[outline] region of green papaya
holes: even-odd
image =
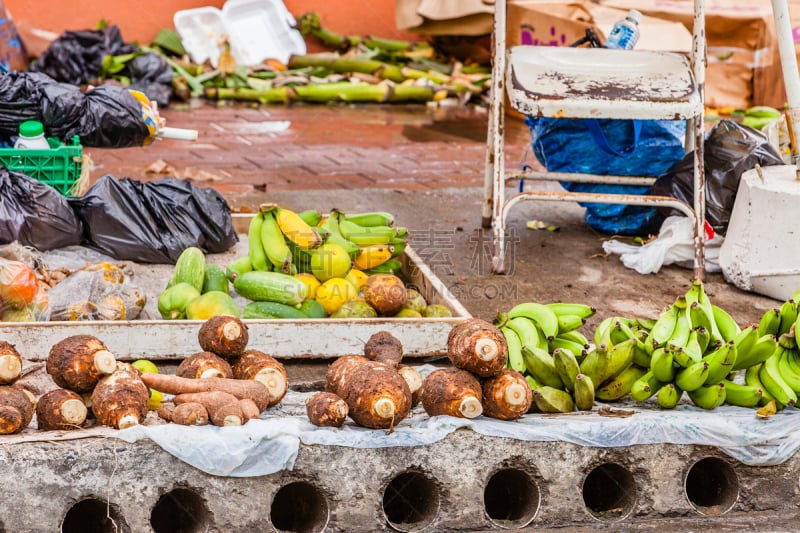
[[[200,291],[192,285],[184,282],[180,282],[173,285],[162,292],[158,299],[157,307],[163,319],[169,320],[182,319],[186,318],[186,314],[187,306],[193,301],[201,296]]]
[[[227,293],[219,291],[209,291],[190,302],[186,309],[186,318],[193,320],[205,320],[214,316],[223,315],[231,315],[240,318],[240,312],[233,298]]]

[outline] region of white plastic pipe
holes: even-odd
[[[773,15],[775,22],[781,64],[789,109],[789,113],[793,135],[796,143],[800,141],[800,74],[798,74],[798,65],[795,51],[793,35],[787,0],[772,0]],[[792,146],[792,159],[800,171],[800,160],[796,146]]]
[[[189,141],[196,141],[198,137],[198,130],[169,127],[163,127],[158,130],[157,138],[164,139],[182,140]]]

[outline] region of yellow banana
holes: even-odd
[[[376,267],[383,264],[391,258],[395,248],[391,245],[381,244],[379,245],[373,245],[362,247],[358,255],[353,261],[353,265],[360,270],[365,270]]]
[[[285,237],[301,248],[306,249],[313,249],[319,247],[323,241],[321,236],[304,220],[294,211],[274,205],[264,205],[260,208],[262,211],[269,210],[273,211],[278,225]]]

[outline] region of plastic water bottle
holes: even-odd
[[[605,47],[615,49],[623,49],[628,50],[633,49],[639,38],[640,34],[638,23],[641,21],[642,15],[638,10],[631,9],[624,20],[619,21],[614,25],[606,42]]]
[[[26,121],[20,124],[19,131],[19,136],[13,148],[32,149],[50,149],[49,144],[44,135],[44,131],[43,124],[38,121]]]

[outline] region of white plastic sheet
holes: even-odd
[[[349,419],[343,428],[318,428],[309,423],[305,415],[304,401],[311,393],[289,392],[279,408],[265,412],[261,420],[254,420],[241,427],[186,427],[173,424],[138,426],[117,432],[115,436],[129,442],[149,438],[173,455],[209,474],[236,477],[261,476],[293,468],[301,444],[370,448],[429,445],[442,439],[459,428],[468,428],[483,435],[528,441],[562,441],[589,447],[619,447],[663,443],[713,446],[746,465],[763,466],[779,464],[791,458],[800,448],[800,409],[788,408],[768,419],[758,419],[753,409],[723,406],[711,411],[702,410],[689,404],[680,404],[675,410],[662,410],[648,404],[610,404],[615,408],[631,409],[636,414],[623,418],[601,416],[597,412],[560,415],[531,414],[518,421],[508,422],[482,417],[470,420],[445,416],[429,417],[418,406],[412,416],[402,421],[391,433],[357,427]]]

